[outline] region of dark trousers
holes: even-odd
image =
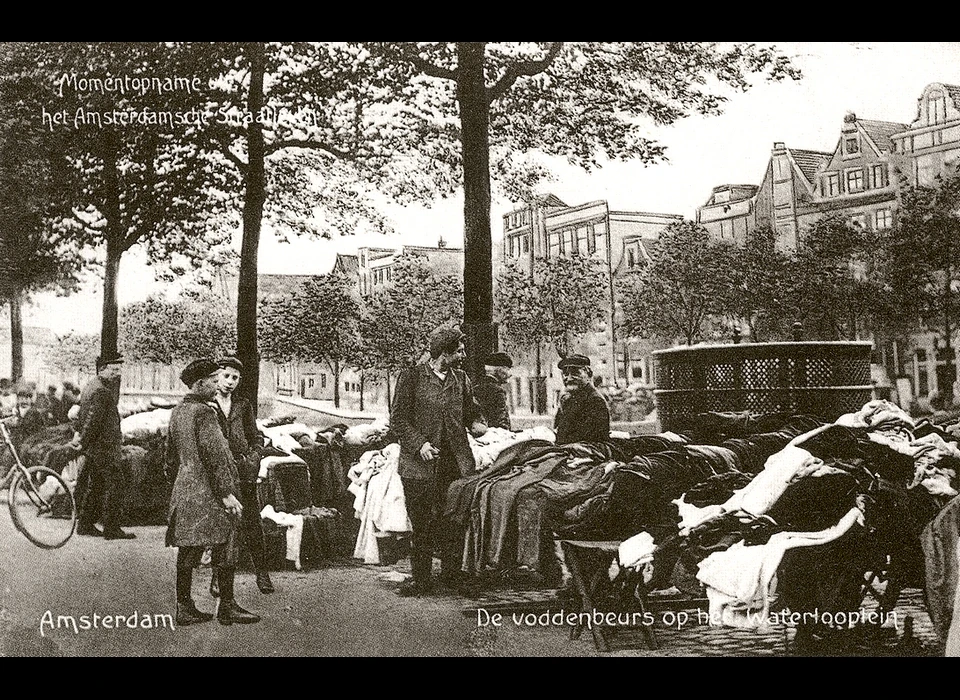
[[[241,482],[240,487],[239,499],[243,509],[238,528],[240,539],[250,555],[255,572],[266,571],[265,551],[261,518],[257,491],[255,483]]]
[[[439,550],[443,578],[457,576],[463,549],[458,550],[456,537],[452,529],[444,526],[443,515],[446,492],[450,483],[460,477],[455,460],[451,459],[445,460],[441,457],[435,475],[431,478],[421,479],[401,478],[408,517],[411,525],[411,566],[414,583],[428,588],[432,582],[433,554]]]
[[[127,480],[119,449],[86,454],[83,467],[79,475],[75,489],[75,499],[78,510],[78,526],[92,527],[98,519],[102,520],[105,531],[117,531],[121,526],[123,502]]]

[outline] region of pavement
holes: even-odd
[[[918,590],[906,590],[885,628],[844,635],[843,639],[799,651],[795,647],[796,628],[782,623],[760,631],[708,626],[702,619],[707,611],[656,609],[652,620],[660,648],[648,649],[638,630],[621,630],[612,636],[610,652],[598,652],[589,630],[572,640],[567,615],[554,590],[487,590],[473,597],[449,594],[423,598],[400,598],[395,591],[398,581],[410,573],[407,559],[390,566],[366,565],[346,555],[306,562],[303,570],[286,569],[271,574],[278,591],[270,596],[258,593],[251,573],[237,573],[237,601],[263,616],[260,624],[224,627],[215,622],[177,628],[163,617],[174,613],[173,581],[175,550],[164,546],[164,527],[136,527],[137,540],[113,541],[76,536],[59,550],[36,549],[12,527],[6,509],[0,509],[0,650],[3,656],[438,656],[529,657],[658,656],[942,656]],[[194,598],[201,609],[213,611],[215,603],[208,593],[209,570],[200,569],[194,576]]]

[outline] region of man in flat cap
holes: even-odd
[[[576,442],[593,442],[609,440],[610,418],[609,408],[603,396],[597,391],[592,380],[593,375],[589,358],[578,353],[563,358],[558,363],[565,388],[555,419],[556,444],[564,444]]]
[[[181,380],[190,391],[171,413],[166,446],[166,464],[169,471],[176,473],[170,501],[166,544],[178,548],[176,570],[177,625],[187,625],[209,621],[214,615],[197,610],[191,594],[193,569],[199,566],[205,549],[211,548],[211,562],[218,576],[220,597],[216,617],[223,625],[257,623],[261,618],[239,606],[234,597],[234,577],[237,558],[236,527],[244,510],[237,497],[239,482],[236,464],[213,407],[209,403],[215,396],[221,368],[215,360],[205,358],[191,362],[181,373]]]
[[[513,363],[509,355],[502,352],[496,352],[487,356],[485,360],[485,374],[481,379],[476,388],[476,398],[486,419],[488,426],[511,430],[506,386]]]
[[[118,354],[98,357],[96,361],[96,376],[85,385],[80,396],[74,444],[84,456],[84,464],[78,477],[75,493],[79,513],[77,531],[80,535],[101,536],[107,539],[130,539],[136,536],[121,529],[122,508],[128,479],[121,458],[122,436],[118,406],[122,357]],[[102,515],[103,531],[99,530],[95,525],[98,515]]]
[[[399,436],[400,452],[398,469],[403,485],[408,516],[411,524],[411,554],[412,580],[401,586],[398,592],[404,596],[428,594],[433,588],[432,565],[435,542],[441,550],[441,579],[446,586],[457,586],[461,580],[462,540],[459,549],[452,533],[440,527],[447,487],[455,480],[475,472],[476,466],[467,435],[467,428],[476,438],[483,434],[487,427],[481,410],[474,397],[471,383],[465,372],[459,368],[465,358],[464,336],[458,327],[440,326],[430,336],[430,360],[403,370],[398,377],[390,414],[391,429]]]
[[[261,516],[258,505],[256,481],[258,476],[264,437],[257,427],[253,406],[247,398],[235,394],[242,377],[243,363],[233,355],[221,358],[218,362],[220,368],[216,392],[211,403],[217,413],[218,421],[226,438],[237,466],[239,481],[238,497],[243,507],[242,517],[238,528],[241,542],[249,553],[254,567],[257,586],[261,593],[268,594],[275,590],[271,581],[266,563]],[[219,584],[215,569],[211,579],[210,592],[215,597],[219,597]]]

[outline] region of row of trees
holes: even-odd
[[[418,361],[426,350],[429,332],[438,325],[458,323],[463,315],[462,281],[456,274],[437,274],[423,255],[407,253],[399,257],[391,271],[392,282],[371,298],[362,301],[357,292],[356,281],[337,272],[312,278],[293,289],[261,299],[258,310],[259,342],[263,359],[279,363],[310,362],[326,365],[333,377],[334,403],[340,405],[340,375],[347,366],[358,370],[362,379],[376,377],[388,380],[402,368]],[[237,335],[234,319],[220,299],[186,295],[174,300],[155,297],[121,307],[119,318],[121,350],[132,361],[177,365],[201,356],[215,357],[235,351]],[[52,369],[69,374],[79,369],[92,370],[97,345],[95,336],[67,334],[46,352],[45,360]]]
[[[748,90],[752,75],[775,80],[800,77],[789,61],[771,48],[751,44],[598,42],[563,43],[410,42],[3,42],[0,47],[0,148],[7,142],[38,166],[4,168],[2,189],[34,192],[37,201],[22,208],[20,197],[3,195],[0,230],[4,244],[32,260],[52,257],[59,262],[56,270],[11,273],[1,297],[16,306],[23,295],[53,286],[68,290],[72,275],[90,263],[102,268],[104,287],[101,353],[119,349],[117,293],[122,256],[137,245],[173,276],[206,264],[238,226],[242,231],[236,323],[238,353],[251,368],[245,392],[257,392],[258,325],[257,258],[262,222],[271,221],[284,231],[325,235],[388,227],[376,205],[384,196],[399,202],[429,202],[463,188],[465,257],[463,315],[474,362],[493,347],[493,322],[490,213],[492,182],[511,200],[524,199],[546,174],[532,154],[560,155],[589,171],[605,158],[657,162],[665,152],[647,133],[647,126],[669,124],[689,114],[718,114],[730,91]],[[12,306],[12,323],[21,316]]]

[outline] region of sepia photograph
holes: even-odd
[[[960,649],[960,42],[0,42],[0,657],[952,657]]]

